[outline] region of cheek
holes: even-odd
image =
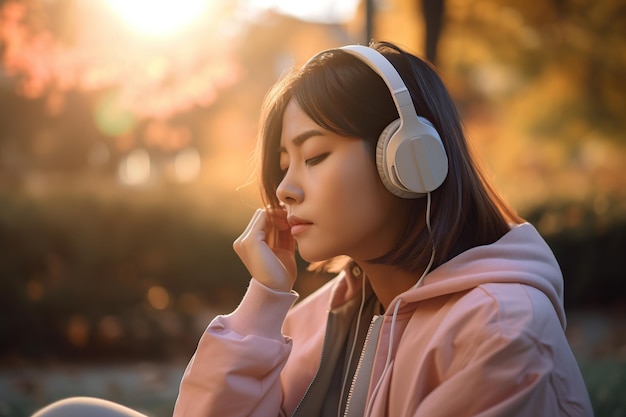
[[[332,176],[329,176],[328,181],[327,197],[333,200],[328,203],[337,209],[337,214],[342,211],[343,217],[343,221],[350,222],[356,221],[361,222],[365,219],[378,213],[386,205],[390,195],[386,190],[380,181],[375,167],[371,161],[360,161],[360,164],[346,164]]]

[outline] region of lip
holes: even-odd
[[[287,219],[290,229],[291,234],[295,236],[295,235],[300,233],[304,231],[310,227],[313,223],[309,221],[299,218],[296,216],[290,215]]]

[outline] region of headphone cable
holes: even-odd
[[[392,317],[390,335],[387,356],[384,368],[378,381],[372,392],[364,416],[368,416],[372,410],[373,404],[373,400],[378,391],[379,390],[385,375],[389,368],[392,354],[395,329],[395,327],[397,316],[402,299],[401,298],[397,300]],[[430,221],[431,207],[431,193],[427,192],[426,224],[432,241],[432,248],[430,260],[426,268],[417,282],[412,288],[414,289],[420,286],[425,276],[429,273],[434,261],[435,255],[435,248]]]

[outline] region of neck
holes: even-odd
[[[394,266],[366,263],[358,263],[370,283],[376,296],[386,311],[391,302],[395,297],[411,288],[418,281],[419,274],[408,272],[400,269]]]

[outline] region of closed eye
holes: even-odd
[[[328,153],[324,153],[319,155],[305,160],[305,165],[308,166],[313,166],[318,164],[324,160],[330,154]]]

